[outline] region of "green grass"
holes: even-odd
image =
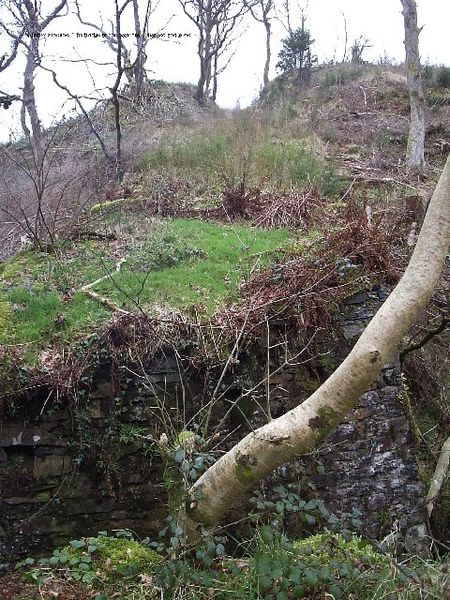
[[[165,172],[188,180],[196,186],[196,196],[199,189],[214,197],[223,177],[234,179],[240,178],[244,173],[248,184],[262,187],[273,186],[283,189],[295,187],[300,188],[310,184],[317,186],[325,195],[335,195],[341,187],[334,165],[323,156],[323,151],[317,139],[308,135],[306,130],[299,135],[293,133],[288,122],[283,128],[267,122],[255,121],[245,113],[234,119],[216,123],[211,128],[201,127],[194,133],[185,132],[185,141],[170,144],[165,140],[154,150],[146,154],[141,162],[141,169],[148,172]]]
[[[252,267],[267,265],[274,251],[289,244],[292,238],[290,233],[285,230],[264,231],[238,225],[223,226],[198,220],[176,219],[168,223],[162,246],[166,245],[167,253],[160,256],[158,266],[149,271],[141,255],[113,277],[117,287],[131,291],[140,289],[145,278],[143,288],[136,300],[145,305],[155,303],[186,310],[190,305],[203,306],[210,313],[221,301],[237,298],[239,284]],[[111,283],[106,281],[98,287],[102,293],[111,290],[116,301],[123,302],[125,299],[118,290],[111,289]]]
[[[82,286],[91,283],[108,274],[106,279],[95,285],[92,289],[120,307],[132,310],[139,306],[151,315],[153,307],[158,306],[187,311],[192,307],[204,314],[211,314],[217,306],[230,300],[238,300],[238,287],[252,269],[264,267],[276,258],[280,249],[288,247],[293,243],[293,235],[286,230],[259,230],[243,225],[225,226],[192,219],[177,219],[153,222],[130,216],[136,220],[126,225],[134,231],[126,245],[120,248],[103,242],[80,242],[55,255],[27,252],[19,255],[4,264],[0,273],[0,343],[24,345],[28,362],[36,362],[40,351],[50,344],[66,344],[94,331],[112,315],[112,311],[80,290]],[[120,271],[115,270],[120,257],[126,258]]]

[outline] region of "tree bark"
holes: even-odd
[[[304,402],[284,415],[249,434],[205,472],[191,488],[188,501],[186,523],[187,538],[191,540],[197,536],[200,525],[209,527],[215,525],[236,500],[256,482],[296,456],[311,450],[332,430],[338,425],[352,408],[360,396],[367,390],[396,351],[400,342],[430,298],[437,283],[446,258],[450,241],[450,160],[449,156],[430,203],[414,252],[402,278],[386,301],[369,324],[346,359],[330,377]]]
[[[264,24],[266,31],[266,57],[263,75],[263,84],[265,89],[269,83],[269,72],[271,57],[271,26],[270,21],[266,18],[264,18]]]
[[[428,518],[430,518],[440,491],[445,479],[449,467],[450,459],[450,436],[444,443],[433,475],[426,499],[426,506]]]
[[[407,149],[407,162],[409,166],[420,171],[424,169],[425,117],[425,103],[422,84],[421,68],[419,50],[419,38],[420,30],[417,25],[417,8],[415,0],[401,0],[403,9],[405,36],[406,65],[408,86],[410,99],[410,128]]]
[[[41,25],[38,21],[38,16],[33,5],[27,1],[26,6],[28,19],[27,26],[30,37],[29,44],[26,49],[26,62],[24,71],[23,88],[23,101],[22,128],[33,149],[35,165],[38,171],[42,171],[43,167],[43,132],[37,109],[34,81],[36,68],[40,61],[39,37],[42,31]],[[28,114],[31,129],[31,133],[26,124],[26,114]]]
[[[143,51],[143,33],[141,29],[139,10],[138,0],[133,0],[133,8],[137,54],[133,69],[136,88],[136,97],[141,98],[142,89],[144,78],[144,65],[146,57]]]

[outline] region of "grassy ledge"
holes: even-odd
[[[42,349],[51,344],[66,344],[92,332],[111,316],[111,311],[82,291],[82,287],[103,278],[91,289],[118,306],[128,310],[134,310],[139,307],[151,314],[153,306],[162,305],[170,309],[188,311],[192,307],[205,314],[211,314],[217,306],[229,300],[237,300],[240,283],[254,270],[268,265],[293,242],[293,235],[285,229],[261,230],[241,225],[226,226],[193,219],[148,220],[131,215],[115,242],[89,241],[74,242],[63,251],[50,254],[26,251],[3,264],[0,273],[0,344],[25,345],[25,357],[28,362],[34,362]],[[117,264],[122,261],[121,270],[117,271]],[[133,235],[127,234],[126,230],[133,230]]]

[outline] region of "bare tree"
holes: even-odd
[[[200,105],[204,105],[209,97],[211,85],[215,78],[215,96],[217,91],[218,59],[229,46],[230,36],[248,9],[245,3],[240,0],[179,0],[184,12],[195,25],[199,32],[198,55],[200,62],[200,75],[195,96]]]
[[[419,35],[421,31],[417,24],[417,8],[415,0],[401,0],[403,9],[405,37],[404,41],[406,53],[406,66],[410,100],[410,126],[407,150],[407,162],[410,167],[417,169],[421,171],[424,167],[425,162],[424,157],[425,129],[425,103],[423,91],[419,47]]]
[[[54,19],[61,17],[63,13],[63,9],[67,8],[67,0],[62,0],[44,16],[42,8],[42,2],[29,0],[10,0],[7,7],[11,22],[11,26],[2,21],[1,27],[13,43],[8,59],[2,58],[3,68],[12,64],[20,45],[25,51],[26,60],[23,77],[21,120],[22,129],[33,150],[35,166],[37,170],[43,171],[44,149],[43,131],[37,107],[34,82],[36,71],[41,62],[40,42],[44,31]]]
[[[0,148],[0,232],[3,240],[0,246],[0,256],[14,253],[20,245],[29,244],[43,252],[52,250],[56,244],[78,234],[87,224],[91,224],[95,218],[87,208],[98,191],[95,179],[96,163],[83,155],[85,150],[80,143],[78,152],[71,140],[72,132],[64,123],[45,131],[43,141],[43,153],[42,168],[36,169],[30,157],[30,146],[19,141]]]
[[[138,29],[139,37],[135,38],[139,48],[143,53],[145,46],[142,42],[138,42],[141,38],[139,8],[135,0],[125,0],[121,3],[117,0],[113,0],[110,5],[113,10],[112,20],[110,20],[111,32],[107,34],[105,26],[85,20],[82,16],[79,0],[75,0],[76,12],[81,23],[94,29],[101,33],[103,39],[114,53],[114,66],[115,70],[113,84],[109,89],[114,110],[115,136],[115,150],[113,158],[106,146],[105,142],[95,128],[86,110],[82,104],[79,96],[69,91],[67,87],[59,83],[57,76],[53,73],[54,81],[75,100],[86,118],[91,129],[98,140],[108,161],[113,164],[115,178],[121,181],[124,171],[122,161],[122,135],[121,108],[119,90],[125,74],[131,82],[135,73],[134,69],[138,64],[139,80],[142,85],[144,78],[144,67],[145,61],[142,55],[138,53],[135,63],[131,62],[131,51],[124,45],[122,33],[122,21],[125,10],[132,4],[134,9],[135,25]],[[150,11],[151,6],[150,2],[146,5]]]
[[[243,0],[251,14],[253,18],[264,25],[266,33],[266,56],[263,75],[263,86],[267,87],[269,83],[269,72],[271,56],[271,22],[274,6],[274,0],[259,0],[253,1],[247,0]]]
[[[76,13],[81,23],[99,32],[102,39],[114,54],[114,80],[112,85],[109,89],[111,102],[114,108],[115,138],[115,151],[113,156],[93,123],[81,101],[81,96],[69,90],[67,86],[61,84],[57,75],[53,72],[54,81],[75,100],[85,117],[93,133],[99,142],[108,162],[114,165],[115,178],[119,180],[123,177],[122,150],[122,133],[120,91],[125,76],[130,86],[131,92],[135,100],[141,101],[147,77],[145,66],[147,59],[146,48],[149,40],[148,29],[150,17],[160,2],[155,3],[150,0],[146,0],[143,14],[141,14],[139,0],[110,0],[109,7],[112,11],[111,18],[108,17],[109,29],[102,23],[96,23],[88,21],[83,17],[79,0],[75,0]],[[134,51],[126,46],[122,32],[122,25],[124,14],[128,6],[132,6],[135,32],[135,46]]]
[[[144,83],[147,78],[145,67],[147,56],[146,50],[149,38],[148,33],[148,26],[150,17],[154,9],[152,6],[152,0],[147,0],[143,17],[143,26],[141,25],[142,21],[140,13],[138,0],[133,0],[133,13],[135,30],[136,44],[136,55],[132,68],[133,78],[135,86],[137,98],[141,98],[143,89]]]
[[[144,84],[147,79],[145,66],[147,59],[147,47],[149,40],[149,34],[148,30],[150,18],[160,3],[150,0],[146,0],[144,8],[141,12],[139,0],[132,0],[124,1],[120,7],[115,6],[112,18],[108,19],[109,29],[102,23],[98,24],[93,22],[87,21],[82,17],[81,9],[79,0],[75,0],[76,12],[81,23],[94,29],[100,33],[102,38],[115,55],[116,59],[119,51],[122,57],[123,67],[123,71],[129,83],[133,84],[135,96],[140,99],[142,93]],[[117,10],[119,10],[121,19],[124,12],[129,4],[132,4],[135,35],[135,48],[129,48],[124,42],[124,38],[119,35],[120,31],[120,22],[118,29],[117,18]]]
[[[338,425],[379,374],[383,366],[388,363],[402,339],[429,300],[437,283],[446,259],[450,243],[450,155],[430,203],[414,252],[401,280],[367,327],[348,356],[338,368],[310,397],[297,407],[249,434],[208,469],[190,489],[190,499],[187,507],[186,526],[188,539],[196,539],[200,525],[209,527],[215,525],[234,502],[256,482],[296,456],[311,450],[334,428]]]

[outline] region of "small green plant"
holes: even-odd
[[[143,573],[150,573],[154,571],[156,564],[162,560],[161,556],[151,549],[134,540],[128,535],[124,537],[120,532],[114,537],[107,536],[106,532],[102,532],[96,537],[89,537],[71,541],[68,546],[54,551],[51,557],[38,559],[28,558],[16,564],[17,569],[32,567],[27,573],[28,578],[40,585],[46,577],[54,576],[63,572],[65,576],[89,585],[99,586],[103,582],[114,581],[123,578],[132,578]]]
[[[333,86],[341,86],[360,77],[364,71],[364,67],[361,65],[353,65],[351,66],[343,66],[333,67],[326,69],[320,83],[321,91],[326,90]]]

